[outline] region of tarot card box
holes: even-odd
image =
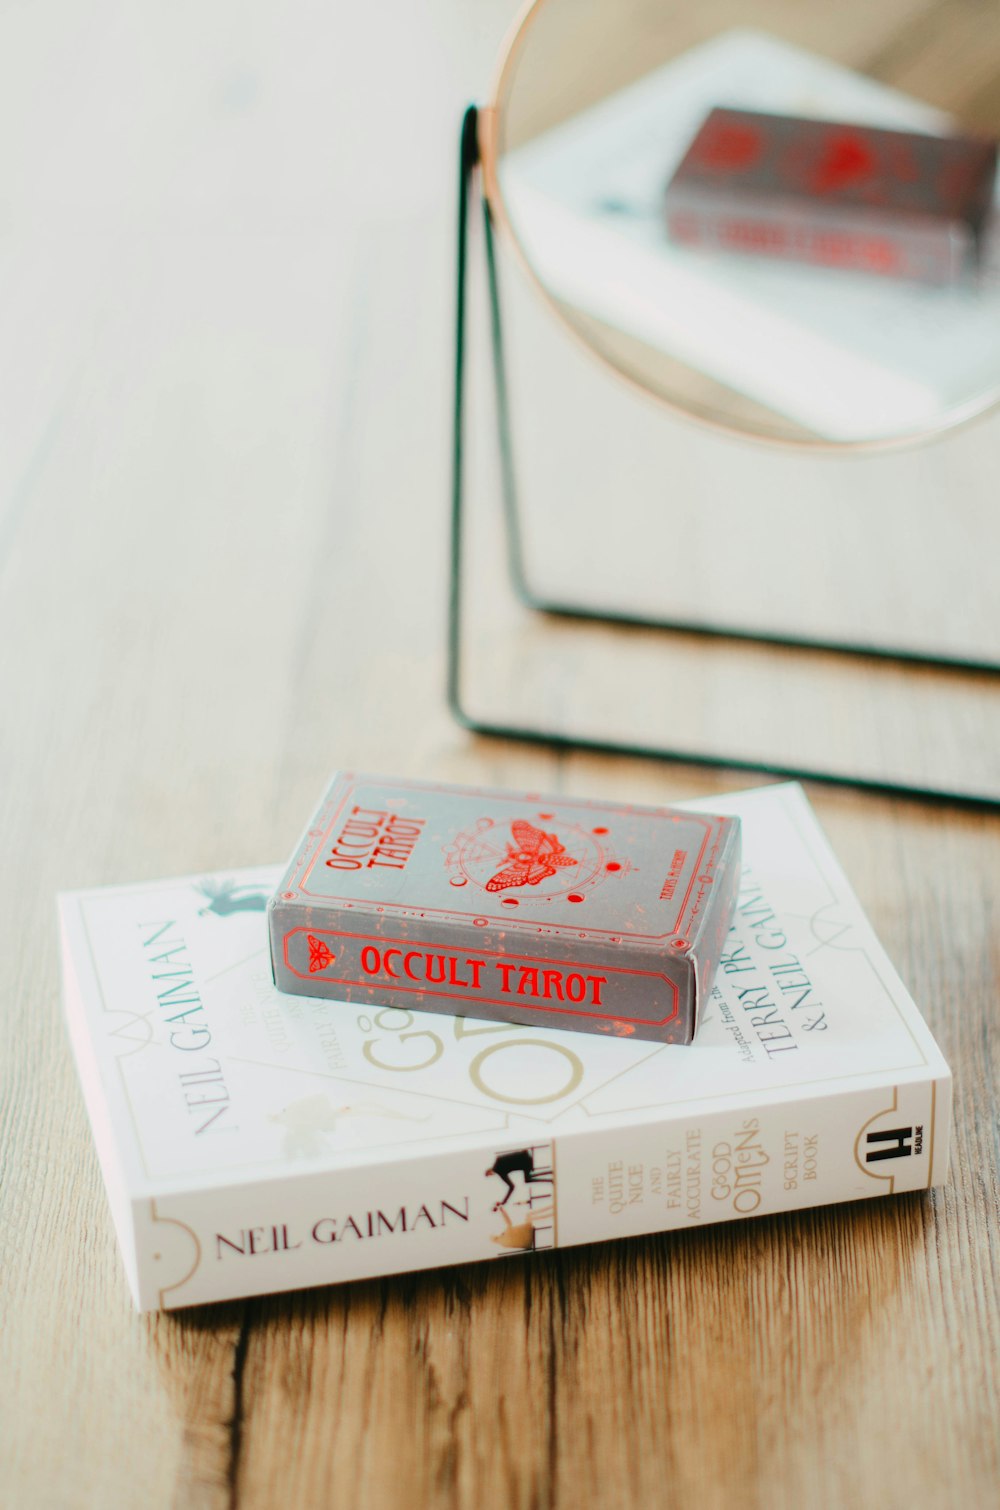
[[[710,112],[666,189],[667,227],[675,242],[725,251],[773,256],[933,283],[957,282],[976,271],[984,223],[993,198],[998,154],[995,142],[754,111],[717,108]]]
[[[282,992],[446,1013],[677,1043],[689,1043],[712,984],[734,908],[740,865],[740,819],[665,808],[642,807],[342,773],[336,776],[269,906],[269,931],[274,981]]]

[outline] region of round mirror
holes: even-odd
[[[1000,13],[973,0],[841,0],[548,0],[535,0],[506,52],[482,144],[485,185],[494,214],[511,232],[529,271],[572,328],[616,370],[688,414],[745,435],[807,445],[870,445],[925,437],[981,412],[1000,400],[1000,235],[995,138],[1000,135]]]

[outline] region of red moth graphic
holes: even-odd
[[[544,832],[526,821],[514,819],[511,825],[514,842],[507,845],[506,868],[494,875],[486,884],[487,892],[497,892],[526,885],[535,885],[556,873],[557,868],[573,866],[579,863],[575,858],[567,855],[564,846],[553,834]]]
[[[309,953],[309,970],[311,974],[323,970],[334,960],[335,956],[324,942],[309,934],[307,938]]]

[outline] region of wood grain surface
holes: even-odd
[[[691,768],[566,756],[466,737],[447,717],[442,695],[450,346],[453,135],[461,104],[481,91],[511,9],[509,0],[321,7],[309,3],[152,7],[97,0],[7,10],[0,20],[0,316],[4,437],[0,458],[0,819],[3,936],[0,1275],[0,1501],[7,1510],[248,1510],[276,1506],[530,1510],[848,1506],[992,1508],[1000,1497],[997,1038],[1000,818],[816,788],[809,794],[855,888],[956,1073],[956,1124],[951,1182],[937,1192],[541,1255],[530,1264],[473,1266],[160,1316],[133,1313],[61,1017],[55,890],[284,859],[326,775],[339,764],[661,803],[741,784]],[[489,585],[473,604],[487,624],[473,668],[493,697],[532,664],[546,704],[568,718],[591,688],[586,655],[543,649],[538,626],[496,637]],[[996,759],[986,689],[966,693],[953,739],[927,735],[927,703],[892,695],[890,734],[961,783],[971,754]],[[929,518],[993,475],[999,430],[988,422],[905,473]],[[742,480],[750,453],[668,422],[665,442],[679,477]],[[885,758],[890,733],[870,730],[865,693],[840,682],[829,695],[844,757]],[[708,732],[717,731],[735,674],[726,653],[690,672]],[[638,703],[648,696],[648,646],[638,671],[616,641],[613,678]],[[821,463],[796,463],[796,488],[837,493]],[[779,690],[790,667],[774,657],[766,684]]]

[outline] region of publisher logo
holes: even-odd
[[[858,1132],[853,1146],[856,1165],[867,1178],[878,1183],[886,1193],[919,1188],[928,1184],[932,1174],[935,1095],[932,1085],[929,1098],[927,1087],[918,1083],[894,1087],[891,1103],[866,1120]]]
[[[555,1148],[553,1143],[541,1143],[517,1149],[498,1151],[491,1166],[484,1171],[499,1193],[491,1209],[499,1217],[502,1224],[489,1240],[505,1255],[550,1249],[556,1246],[555,1170],[554,1165]]]
[[[864,1158],[866,1164],[880,1163],[887,1160],[918,1155],[922,1152],[923,1134],[923,1126],[910,1126],[893,1128],[866,1133]]]

